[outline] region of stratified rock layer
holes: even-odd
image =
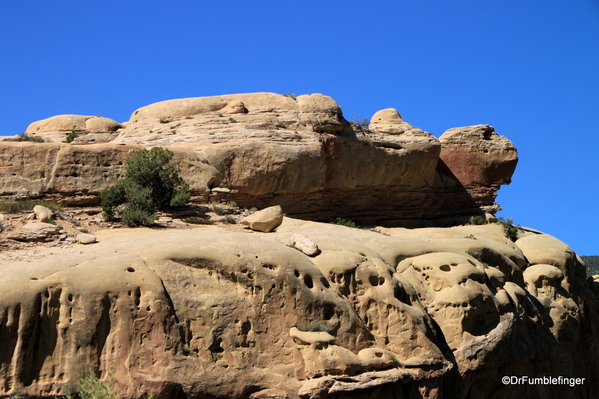
[[[32,123],[27,131],[56,143],[71,129],[86,135],[69,144],[55,144],[49,152],[73,154],[69,160],[37,154],[51,144],[0,143],[0,150],[7,161],[0,162],[9,172],[0,179],[0,196],[29,195],[67,197],[86,194],[88,203],[98,203],[100,187],[113,184],[114,176],[123,174],[123,155],[129,152],[122,145],[161,146],[186,153],[185,158],[213,167],[212,175],[219,175],[220,179],[207,178],[205,172],[188,171],[188,163],[177,158],[184,178],[191,183],[193,194],[199,197],[218,184],[230,190],[225,198],[242,206],[262,208],[279,205],[286,214],[313,220],[330,220],[338,216],[364,222],[385,222],[390,225],[445,225],[467,220],[471,215],[493,213],[499,209],[494,201],[500,185],[509,183],[517,161],[516,150],[511,142],[486,125],[448,130],[440,139],[405,122],[394,108],[376,112],[368,129],[346,122],[339,106],[332,98],[319,94],[301,95],[296,98],[270,93],[250,93],[163,101],[143,107],[133,112],[130,121],[116,127],[100,117],[62,115]],[[41,176],[23,180],[20,176],[45,173],[62,168],[64,163],[85,169],[82,187],[75,188],[64,179]],[[108,147],[93,144],[95,131],[113,129]],[[26,171],[34,158],[37,172]],[[97,168],[98,157],[102,157],[103,168]],[[110,151],[114,151],[114,160],[108,159]],[[13,161],[20,157],[21,166]],[[104,147],[104,155],[96,155]]]
[[[409,230],[395,227],[378,232],[286,219],[275,233],[229,232],[212,227],[173,231],[123,230],[97,233],[98,243],[41,260],[0,264],[0,396],[15,392],[45,398],[76,390],[81,370],[93,369],[105,382],[112,371],[124,398],[141,398],[145,393],[160,398],[397,398],[587,398],[599,396],[599,384],[595,378],[599,357],[599,306],[578,257],[564,243],[544,234],[526,233],[514,245],[497,225]],[[585,378],[584,385],[504,385],[502,376],[559,376]],[[309,255],[289,244],[299,235],[320,250]]]

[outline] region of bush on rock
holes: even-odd
[[[126,163],[126,179],[114,186],[101,191],[101,201],[104,217],[107,221],[114,221],[118,212],[123,223],[129,226],[141,225],[148,226],[154,222],[157,209],[183,205],[188,202],[191,196],[188,184],[180,177],[176,166],[169,164],[173,155],[172,151],[159,147],[155,147],[149,150],[144,149],[135,151],[133,156]]]

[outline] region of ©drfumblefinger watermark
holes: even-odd
[[[512,376],[505,376],[501,378],[504,385],[521,385],[525,384],[534,385],[568,385],[571,387],[584,384],[586,378],[579,378],[565,377],[561,376],[555,377],[550,376],[548,377]]]

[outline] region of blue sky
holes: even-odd
[[[558,237],[582,255],[599,255],[598,165],[599,109],[599,0],[461,1],[244,1],[114,1],[90,2],[63,0],[54,2],[32,0],[1,3],[0,13],[0,136],[21,133],[33,121],[64,113],[101,115],[125,122],[136,108],[165,99],[261,91],[302,94],[319,92],[333,97],[341,106],[347,119],[370,118],[375,111],[390,107],[397,108],[407,122],[439,136],[448,128],[484,123],[511,139],[519,150],[520,161],[511,185],[502,187],[497,200],[504,210],[499,214]]]

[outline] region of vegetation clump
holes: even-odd
[[[116,185],[102,190],[101,195],[101,203],[105,220],[114,221],[118,212],[122,222],[129,226],[141,225],[146,226],[152,225],[156,217],[156,210],[171,207],[181,206],[187,203],[191,196],[188,185],[179,175],[176,166],[169,164],[173,155],[172,151],[159,147],[155,147],[150,150],[146,149],[135,151],[132,157],[126,161],[126,178]]]
[[[476,216],[472,216],[470,219],[470,224],[473,225],[486,225],[487,223],[487,221],[485,217],[478,215]]]
[[[501,217],[497,219],[499,224],[501,225],[507,238],[514,242],[519,238],[519,234],[521,229],[519,225],[515,224],[514,220],[507,218]]]
[[[114,388],[117,382],[111,370],[109,374],[109,381],[102,382],[91,369],[87,373],[83,372],[82,373],[79,380],[79,388],[76,396],[74,395],[68,390],[65,396],[66,399],[73,399],[77,398],[84,399],[119,399],[120,397],[118,389]]]
[[[356,228],[356,224],[354,221],[346,219],[339,217],[338,217],[331,221],[332,224],[342,225],[347,227]]]
[[[25,133],[24,133],[20,135],[21,140],[24,141],[34,142],[41,143],[45,142],[45,141],[42,137],[38,136],[29,135]]]
[[[9,213],[18,213],[26,211],[31,211],[37,205],[41,205],[46,207],[52,210],[59,210],[62,208],[62,204],[53,201],[33,200],[27,199],[29,200],[16,201],[0,202],[0,212]]]
[[[71,131],[66,137],[66,139],[62,142],[65,143],[70,143],[74,141],[79,136],[75,131]]]

